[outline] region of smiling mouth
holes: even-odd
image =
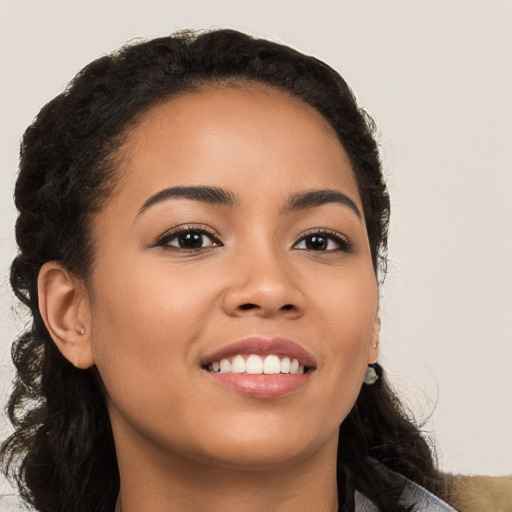
[[[206,365],[202,368],[210,372],[255,375],[277,375],[282,374],[297,375],[306,373],[314,369],[304,365],[296,358],[274,354],[269,354],[262,356],[255,354],[239,354],[229,358],[223,358]]]
[[[280,398],[294,394],[304,388],[310,380],[317,367],[316,359],[300,345],[287,338],[278,337],[268,338],[257,336],[251,336],[227,345],[205,357],[201,362],[201,367],[205,375],[213,382],[240,395],[261,399],[271,399]]]

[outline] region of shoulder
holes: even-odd
[[[397,482],[400,482],[402,488],[399,503],[402,507],[413,507],[413,510],[433,512],[458,512],[458,510],[440,498],[421,486],[400,474],[393,471],[384,465],[375,461],[376,467],[379,471]],[[362,494],[356,491],[355,496],[356,512],[379,512],[378,508],[374,505]]]
[[[448,477],[451,489],[451,501],[456,508],[462,512],[512,512],[512,476],[490,477],[492,476],[473,476],[458,475]]]
[[[407,507],[414,507],[414,510],[433,512],[459,512],[454,508],[422,487],[406,484],[400,500],[400,505]],[[378,508],[368,499],[356,490],[355,497],[355,512],[380,512]]]

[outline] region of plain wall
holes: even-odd
[[[393,382],[419,419],[427,420],[425,430],[435,433],[442,467],[451,472],[499,474],[512,473],[512,273],[511,269],[512,165],[512,3],[508,0],[479,1],[469,0],[372,0],[283,0],[189,0],[185,1],[99,0],[0,0],[0,323],[0,398],[5,398],[13,374],[9,357],[11,341],[27,321],[13,299],[8,284],[8,268],[15,251],[13,228],[16,214],[12,201],[20,136],[43,104],[59,93],[76,72],[91,60],[133,38],[164,35],[176,29],[227,26],[280,41],[321,58],[341,72],[380,127],[383,159],[393,201],[388,277],[382,292],[383,337],[381,359]],[[0,418],[0,434],[10,431],[4,416]]]

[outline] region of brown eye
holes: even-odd
[[[176,245],[181,248],[188,249],[198,249],[204,246],[206,237],[202,233],[194,232],[188,232],[172,239],[177,241]],[[173,245],[170,240],[169,245]]]
[[[197,251],[206,248],[221,246],[222,245],[219,240],[215,238],[212,234],[202,229],[193,229],[190,228],[172,232],[166,235],[160,239],[157,245],[167,247],[178,250],[191,251]]]
[[[311,250],[327,250],[329,241],[326,237],[314,235],[314,236],[309,237],[304,240],[306,249]]]
[[[348,251],[350,248],[350,244],[348,240],[338,233],[324,232],[315,232],[304,236],[298,241],[294,247],[297,249],[320,252],[326,252],[339,250],[344,251]]]

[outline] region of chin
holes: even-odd
[[[271,428],[267,425],[266,429],[257,428],[238,431],[229,430],[229,437],[226,437],[226,433],[216,442],[210,437],[207,449],[207,458],[213,463],[226,468],[252,470],[265,470],[276,469],[308,459],[330,442],[337,443],[338,435],[338,429],[331,433],[317,431],[313,432],[299,426],[293,428],[287,427],[286,429],[275,426]]]
[[[288,467],[293,464],[297,464],[301,460],[307,458],[315,450],[304,446],[269,446],[267,442],[266,446],[262,446],[258,443],[252,443],[252,446],[247,445],[243,446],[238,445],[235,449],[222,453],[211,453],[209,458],[209,462],[222,468],[237,470],[243,470],[266,471]]]

